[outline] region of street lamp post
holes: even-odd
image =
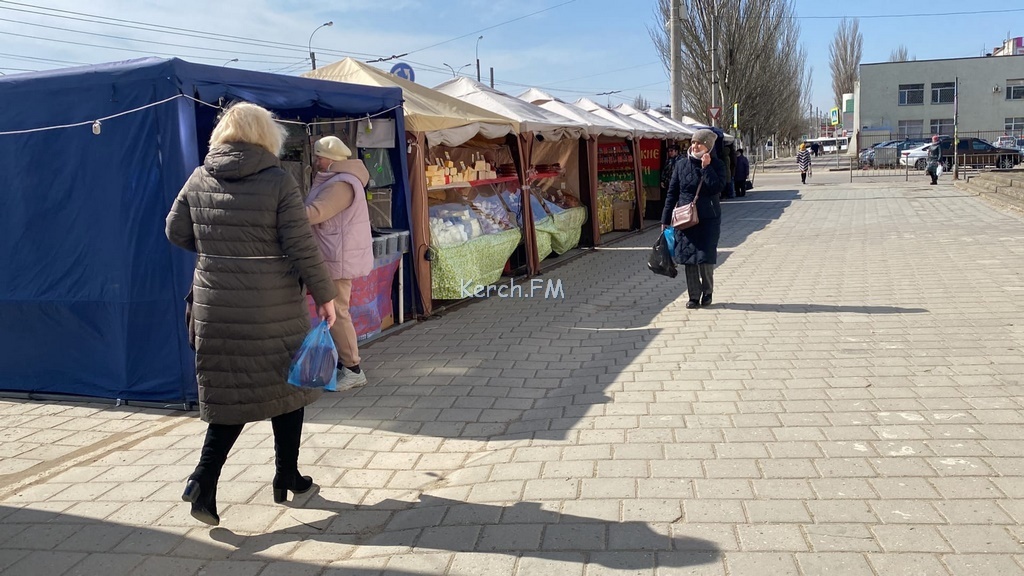
[[[471,64],[462,65],[462,66],[458,68],[458,72],[451,66],[446,63],[442,64],[450,70],[451,70],[453,74],[453,78],[457,77],[461,70],[467,67],[471,66]]]
[[[308,46],[312,69],[315,70],[316,66],[315,55],[311,47],[311,42],[314,34],[320,29],[324,27],[328,27],[333,26],[333,21],[329,21],[323,24],[322,24],[315,29],[314,30],[309,37]]]
[[[240,61],[239,60],[238,58],[234,58],[225,62],[222,66],[226,66],[231,63],[236,62]]]
[[[479,42],[485,37],[481,34],[476,41],[476,48],[475,52],[476,58],[476,63],[477,81],[480,82],[481,80],[481,73],[479,55]]]

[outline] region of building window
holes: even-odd
[[[930,121],[930,135],[953,135],[954,119],[934,119]]]
[[[899,105],[923,105],[924,101],[924,84],[909,84],[905,85],[899,85]]]
[[[1005,119],[1005,125],[1004,130],[1009,134],[1019,134],[1024,133],[1024,117],[1012,117]]]
[[[954,102],[955,90],[955,82],[945,82],[941,83],[931,83],[931,104],[948,104]]]
[[[903,138],[922,138],[924,121],[922,120],[902,120],[898,122],[898,137]]]
[[[1024,100],[1024,79],[1008,79],[1006,82],[1006,100]]]

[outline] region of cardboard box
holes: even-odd
[[[625,202],[615,202],[613,205],[613,229],[617,231],[628,231],[632,229],[634,218],[634,209],[631,203]]]
[[[386,330],[394,325],[394,318],[393,313],[389,315],[384,317],[381,322],[381,330]]]

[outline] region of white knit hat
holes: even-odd
[[[314,155],[336,161],[346,160],[352,156],[350,149],[337,136],[327,136],[318,140],[314,145]]]

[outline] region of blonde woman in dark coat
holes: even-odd
[[[215,500],[218,480],[229,451],[246,424],[271,418],[275,441],[274,500],[285,501],[288,490],[299,494],[312,488],[312,478],[300,475],[297,465],[305,406],[317,400],[321,390],[296,388],[286,382],[291,360],[311,327],[304,297],[308,287],[324,319],[333,324],[335,289],[313,237],[297,182],[281,168],[278,158],[287,134],[269,111],[249,103],[239,103],[224,111],[211,137],[209,153],[182,188],[166,219],[166,236],[177,246],[198,253],[193,282],[196,362],[201,418],[209,424],[200,460],[193,474],[189,477],[182,499],[192,504],[191,515],[214,527],[220,523]]]

